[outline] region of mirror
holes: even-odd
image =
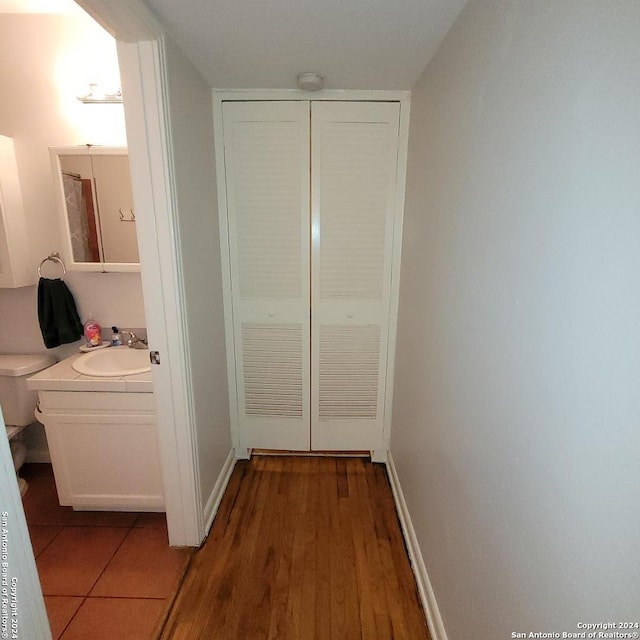
[[[58,207],[63,238],[62,255],[68,268],[89,271],[138,271],[140,267],[137,242],[135,214],[133,203],[127,148],[118,147],[96,147],[88,145],[79,147],[52,147],[50,151],[55,184],[58,192]]]

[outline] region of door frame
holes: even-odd
[[[27,524],[8,439],[4,434],[5,425],[1,409],[0,410],[0,452],[0,529],[5,529],[8,533],[2,533],[2,543],[8,545],[6,558],[1,559],[9,563],[7,577],[10,582],[14,577],[17,581],[17,610],[18,636],[22,638],[36,638],[44,640],[51,640],[51,632],[44,601]],[[10,609],[6,630],[9,637],[13,637],[11,631],[12,614]]]
[[[386,367],[385,408],[383,422],[383,445],[381,450],[371,452],[373,462],[386,462],[390,443],[397,325],[404,208],[411,91],[345,90],[324,90],[311,93],[298,90],[232,90],[212,89],[213,106],[216,174],[218,189],[218,203],[222,265],[227,365],[232,444],[237,459],[249,459],[251,451],[240,447],[238,384],[235,369],[235,352],[233,328],[233,314],[231,288],[231,268],[226,187],[222,105],[226,101],[309,101],[396,102],[400,103],[400,115],[398,139],[397,186],[394,221],[389,322],[389,334]]]
[[[160,352],[160,366],[152,367],[157,432],[170,546],[199,546],[207,533],[199,487],[196,448],[196,427],[190,376],[191,365],[186,321],[182,314],[184,294],[181,269],[181,249],[177,227],[177,204],[175,195],[172,144],[168,115],[167,75],[163,43],[164,29],[142,0],[77,0],[75,1],[116,39],[123,91],[132,184],[136,206],[145,312],[151,350]]]
[[[128,122],[131,116],[142,131],[134,145],[139,164],[134,180],[146,177],[141,185],[136,185],[154,214],[140,217],[142,273],[147,321],[153,341],[166,356],[163,363],[168,366],[154,368],[154,388],[162,388],[162,394],[154,393],[158,412],[158,439],[161,450],[169,541],[172,546],[197,546],[204,538],[206,532],[197,484],[197,465],[194,453],[194,417],[190,404],[189,380],[185,373],[189,367],[186,331],[181,319],[169,302],[180,298],[182,290],[177,267],[180,249],[176,236],[171,233],[175,224],[175,200],[171,198],[170,183],[171,169],[168,151],[171,145],[166,126],[166,98],[161,89],[164,70],[160,47],[163,30],[142,0],[75,0],[78,4],[122,44],[128,43],[130,55],[121,67],[130,78],[130,90],[125,107]],[[8,441],[0,437],[0,502],[10,518],[11,575],[18,578],[20,635],[47,640],[51,638],[51,632]],[[172,320],[177,330],[173,341],[167,342],[167,328]],[[0,429],[4,429],[4,421],[0,410]]]

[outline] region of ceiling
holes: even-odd
[[[296,76],[303,71],[316,71],[325,77],[325,89],[410,90],[463,8],[466,0],[180,0],[144,0],[184,52],[189,57],[213,88],[295,88]],[[83,11],[71,0],[0,0],[0,13],[62,13]]]
[[[305,71],[316,71],[325,76],[325,89],[411,89],[460,12],[466,0],[212,0],[144,0],[211,85],[217,88],[295,88],[296,75]]]

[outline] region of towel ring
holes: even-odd
[[[44,259],[41,262],[37,269],[39,278],[42,278],[41,268],[46,262],[51,261],[57,263],[62,267],[63,273],[63,278],[66,273],[66,267],[58,252],[54,252],[48,256]]]

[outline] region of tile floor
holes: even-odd
[[[20,474],[30,483],[23,502],[47,610],[54,640],[92,639],[149,640],[156,638],[189,562],[191,549],[170,549],[167,540],[166,520],[163,513],[100,512],[77,512],[59,505],[51,466],[47,464],[26,464]]]

